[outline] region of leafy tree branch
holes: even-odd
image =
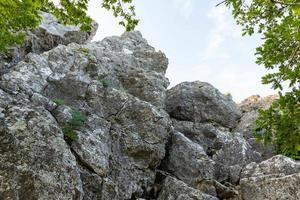
[[[279,95],[279,99],[275,101],[269,109],[265,110],[261,110],[257,123],[256,134],[259,139],[267,143],[272,143],[275,147],[278,153],[284,154],[294,158],[300,159],[300,118],[299,114],[300,110],[300,2],[297,0],[253,0],[247,3],[243,0],[225,0],[224,4],[232,9],[232,13],[238,25],[242,26],[243,35],[250,35],[257,33],[262,35],[263,44],[256,49],[257,63],[263,66],[271,72],[262,77],[263,84],[271,84],[274,89],[278,90]],[[284,85],[288,84],[289,92],[283,93]]]
[[[24,41],[26,32],[35,28],[38,27],[42,19],[40,15],[40,11],[48,12],[52,14],[62,23],[72,25],[80,25],[82,31],[90,31],[92,19],[87,14],[89,0],[59,0],[59,4],[55,4],[52,0],[0,0],[0,52],[6,51],[9,47],[20,44]],[[120,25],[124,26],[127,32],[133,30],[138,23],[138,21],[135,17],[135,10],[132,4],[132,0],[103,0],[102,7],[113,12],[115,17],[120,18]]]

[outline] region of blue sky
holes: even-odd
[[[238,102],[251,95],[256,94],[263,96],[274,93],[269,86],[261,84],[261,76],[266,73],[263,67],[255,64],[255,49],[260,43],[259,36],[251,37],[241,37],[241,30],[235,23],[229,10],[225,6],[214,7],[220,1],[210,0],[135,0],[137,16],[140,20],[139,26],[137,28],[149,42],[153,46],[158,50],[163,51],[169,59],[169,67],[166,75],[169,79],[172,86],[184,81],[191,81],[198,80],[210,83],[224,93],[230,92],[234,100]],[[98,0],[91,0],[89,9],[89,13],[99,24],[99,28],[94,40],[100,40],[107,36],[123,34],[124,29],[118,25],[118,21],[109,13],[102,9]]]

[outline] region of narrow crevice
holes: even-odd
[[[171,173],[165,170],[166,169],[165,165],[167,164],[166,161],[169,155],[169,150],[172,144],[172,133],[170,133],[168,139],[168,140],[165,145],[165,154],[164,158],[162,158],[159,165],[154,169],[155,173],[155,180],[153,185],[152,185],[150,190],[144,190],[144,194],[141,197],[147,200],[152,200],[157,199],[162,188],[163,180],[164,182],[165,178],[169,176],[177,178]]]
[[[100,176],[100,175],[96,173],[92,167],[82,159],[72,147],[70,147],[70,149],[73,155],[75,156],[77,164],[81,166],[88,171],[93,174],[95,174],[99,176]]]

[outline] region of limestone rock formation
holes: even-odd
[[[165,154],[165,147],[171,127],[171,122],[166,112],[162,110],[164,99],[164,95],[168,82],[164,75],[167,64],[167,58],[161,52],[157,52],[136,32],[117,37],[108,38],[101,42],[91,43],[85,45],[71,44],[67,46],[60,46],[48,52],[41,54],[29,54],[26,61],[18,64],[10,71],[1,77],[0,87],[6,97],[1,103],[3,112],[1,125],[3,138],[8,138],[2,142],[1,167],[6,187],[1,188],[1,192],[9,198],[20,195],[19,191],[14,189],[12,184],[24,174],[33,177],[31,185],[22,180],[16,182],[21,189],[28,189],[32,198],[37,198],[44,193],[50,195],[55,188],[42,186],[43,192],[35,189],[35,185],[47,185],[49,180],[45,177],[44,173],[54,173],[48,175],[57,186],[69,190],[61,190],[61,194],[51,196],[47,199],[67,198],[80,199],[86,195],[92,197],[102,197],[102,199],[129,199],[136,195],[141,196],[154,182],[156,168]],[[85,124],[76,130],[77,138],[68,145],[64,141],[63,130],[75,111],[82,113],[87,119]],[[5,160],[11,157],[23,161],[19,164]],[[63,101],[64,105],[54,105],[57,99]],[[101,185],[96,191],[88,189],[97,187],[92,184]],[[78,185],[74,184],[68,177],[73,178]],[[65,180],[57,174],[66,175]],[[83,174],[89,178],[80,179]],[[49,151],[51,157],[44,156]],[[47,143],[49,150],[43,148]],[[64,168],[68,169],[70,173],[64,172]],[[20,153],[19,157],[11,156]],[[36,166],[30,162],[37,162]],[[19,96],[22,101],[16,100]],[[10,146],[5,146],[8,141]],[[27,106],[17,105],[21,103]],[[35,153],[39,151],[41,155]]]
[[[98,42],[88,42],[92,33],[78,32],[79,28],[59,25],[48,13],[43,13],[45,20],[39,29],[31,33],[35,35],[28,52],[20,47],[17,51],[22,52],[23,59],[12,61],[7,69],[0,73],[0,200],[55,200],[59,199],[66,200],[185,200],[191,199],[224,200],[299,199],[300,164],[288,158],[265,153],[251,142],[252,136],[250,132],[256,118],[257,108],[262,107],[260,103],[246,101],[239,106],[208,83],[198,82],[185,82],[167,90],[169,83],[165,75],[168,63],[166,56],[149,45],[139,32],[124,33],[121,37],[110,37]],[[267,157],[273,157],[268,160],[262,161]]]
[[[91,41],[97,30],[98,26],[97,22],[93,22],[91,31],[87,32],[81,31],[79,26],[64,25],[59,23],[57,19],[52,15],[41,11],[41,15],[43,19],[41,25],[36,29],[31,31],[27,31],[26,42],[25,40],[24,44],[18,47],[11,48],[8,53],[0,54],[0,74],[6,71],[10,67],[14,65],[25,58],[28,53],[41,53],[52,49],[60,44],[66,45],[70,43],[75,43],[82,44]]]

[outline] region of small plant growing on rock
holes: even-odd
[[[77,138],[77,133],[72,129],[73,128],[69,126],[65,126],[64,128],[63,126],[63,130],[62,128],[64,135],[64,139],[69,143],[70,143],[76,140]]]
[[[66,102],[62,99],[56,98],[58,99],[53,99],[53,102],[57,104],[58,106],[66,104],[64,103]]]
[[[98,81],[104,86],[102,87],[109,87],[110,83],[109,80],[106,79],[102,79]]]
[[[97,61],[97,57],[96,57],[95,53],[90,54],[88,56],[88,60],[89,58],[90,62],[95,63]]]
[[[63,128],[64,135],[65,139],[69,144],[77,139],[77,134],[75,130],[79,129],[81,127],[85,124],[87,120],[87,116],[83,113],[79,111],[75,110],[73,112],[72,110],[72,115],[71,119],[67,122]]]
[[[89,53],[89,49],[81,47],[82,48],[78,48],[78,51],[82,53],[88,54]]]
[[[84,125],[87,119],[86,115],[79,111],[76,110],[72,112],[72,118],[70,119],[68,123],[73,127],[76,128]]]
[[[224,94],[228,99],[232,99],[232,94],[229,92],[228,92]]]

